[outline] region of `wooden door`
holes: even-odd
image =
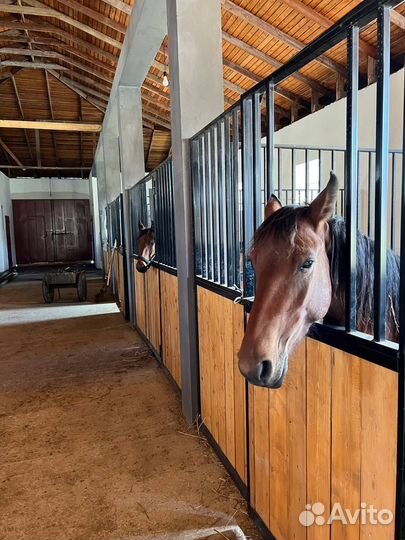
[[[54,242],[56,253],[56,260],[69,262],[92,259],[92,243],[91,224],[89,200],[54,200],[53,205],[54,235]]]
[[[17,264],[25,264],[45,262],[55,262],[55,257],[53,243],[52,205],[50,200],[13,200],[13,207],[16,249]]]
[[[70,262],[92,260],[92,242],[90,208],[88,200],[13,200],[17,264],[47,263],[58,262]]]

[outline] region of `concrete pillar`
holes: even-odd
[[[141,94],[140,89],[136,87],[120,86],[118,89],[118,122],[121,163],[122,183],[125,190],[131,187],[144,177],[145,173],[143,132],[142,109]]]
[[[132,233],[134,229],[131,221],[130,204],[128,190],[145,176],[145,168],[143,134],[142,109],[142,105],[140,89],[135,87],[120,86],[117,91],[118,105],[118,119],[119,139],[121,163],[121,178],[123,189],[123,198],[124,224],[126,243],[126,254],[127,282],[129,317],[132,324],[135,324],[135,308],[134,303],[135,291],[133,275],[134,271],[132,253]]]
[[[101,236],[100,216],[99,201],[97,183],[97,176],[96,167],[93,167],[90,173],[89,180],[89,191],[92,216],[93,234],[93,244],[94,260],[96,268],[103,269],[103,256]]]
[[[108,125],[104,127],[102,134],[103,140],[103,150],[105,170],[106,196],[107,203],[114,201],[122,191],[119,148],[118,133],[118,110],[117,103],[115,102],[109,115],[109,120]]]
[[[191,173],[188,139],[224,111],[221,16],[221,0],[167,0],[171,95],[172,141],[174,180],[176,243],[178,274],[180,323],[180,342],[182,365],[182,396],[183,412],[190,423],[195,420],[198,412],[198,398],[197,332],[194,281],[194,266],[192,228]]]

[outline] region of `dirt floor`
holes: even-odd
[[[117,312],[115,304],[78,304],[60,301],[51,305],[43,305],[40,282],[14,282],[0,288],[0,540],[53,540],[78,539],[89,540],[192,539],[261,538],[246,513],[245,503],[210,447],[193,429],[187,431],[177,394],[141,340]],[[90,298],[100,288],[100,282],[94,281],[90,284]],[[64,290],[62,300],[74,299],[74,291]]]

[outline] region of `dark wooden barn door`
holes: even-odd
[[[22,264],[62,262],[71,262],[92,259],[92,242],[90,208],[88,200],[14,200],[13,205],[17,264]]]

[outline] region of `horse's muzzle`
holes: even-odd
[[[244,371],[239,364],[242,375],[248,380],[248,382],[256,386],[264,387],[272,389],[279,389],[283,383],[288,370],[288,357],[285,355],[281,372],[275,375],[273,362],[267,359],[261,361],[255,364],[254,368],[249,369],[249,371]]]

